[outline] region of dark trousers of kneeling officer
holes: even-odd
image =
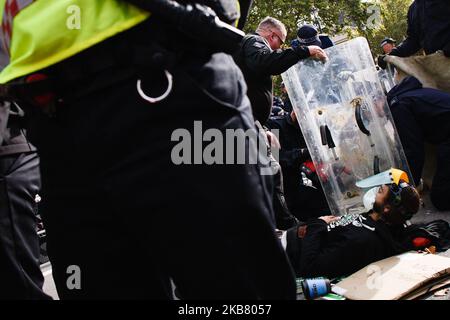
[[[45,71],[57,84],[57,95],[61,100],[50,114],[31,108],[30,136],[39,150],[43,183],[42,198],[42,212],[47,231],[48,251],[59,296],[63,298],[142,298],[165,299],[172,297],[168,279],[172,278],[182,298],[188,299],[243,298],[295,298],[295,283],[289,263],[274,233],[272,219],[273,211],[256,165],[175,165],[171,158],[172,149],[179,141],[172,141],[175,130],[182,128],[194,139],[194,121],[202,121],[203,131],[210,128],[225,129],[249,129],[254,125],[242,75],[230,56],[222,53],[212,54],[197,45],[182,46],[180,39],[183,35],[157,19],[150,20]],[[170,69],[174,85],[166,99],[152,104],[145,101],[136,90],[137,78],[141,79],[142,88],[148,96],[160,96],[170,86],[165,68]]]
[[[437,155],[436,172],[433,179],[430,197],[432,202],[438,210],[450,210],[450,98],[450,94],[439,90],[428,88],[423,88],[421,83],[415,77],[407,77],[390,91],[388,95],[388,99],[395,122],[415,183],[419,184],[425,160],[425,156],[424,143],[426,142],[437,145]]]
[[[0,105],[0,300],[5,299],[50,299],[42,290],[44,279],[39,266],[39,241],[36,224],[36,204],[35,199],[40,187],[39,159],[35,149],[27,140],[23,131],[20,126],[21,111],[20,107],[3,101]]]

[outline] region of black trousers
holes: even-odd
[[[123,298],[160,299],[172,298],[167,279],[172,278],[183,299],[295,299],[295,281],[289,262],[274,232],[272,207],[257,166],[248,164],[236,165],[175,165],[171,158],[172,148],[179,143],[171,138],[175,130],[182,129],[194,138],[194,121],[202,121],[203,130],[215,128],[223,132],[227,129],[253,129],[253,120],[242,74],[229,55],[215,54],[202,58],[188,56],[173,70],[174,88],[166,100],[155,104],[146,103],[136,92],[136,77],[74,99],[67,99],[52,118],[36,112],[31,117],[29,136],[39,150],[43,185],[41,210],[47,232],[47,247],[59,296],[63,299]],[[168,86],[162,70],[144,74],[144,89],[148,92],[161,92]],[[66,284],[75,283],[72,265],[80,269],[79,288]],[[86,79],[85,88],[95,84],[96,79]],[[127,72],[117,69],[118,75]]]
[[[42,288],[44,280],[39,265],[39,239],[36,231],[35,202],[35,197],[39,190],[40,186],[39,159],[36,153],[0,156],[0,299],[50,299],[43,293]]]
[[[425,160],[425,149],[424,145],[425,141],[437,145],[437,155],[436,172],[433,180],[430,198],[437,209],[442,210],[450,210],[450,204],[450,120],[450,105],[446,106],[441,106],[424,104],[422,100],[410,98],[409,103],[400,103],[391,108],[391,111],[395,121],[396,127],[404,149],[415,184],[419,184]]]

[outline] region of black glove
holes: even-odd
[[[174,24],[176,28],[190,37],[204,43],[213,50],[232,54],[238,49],[242,40],[245,35],[243,32],[220,20],[215,12],[210,8],[206,6],[198,4],[189,4],[185,5],[171,0],[155,0],[151,1],[139,0],[125,0],[149,11],[156,16],[160,17]]]
[[[292,49],[296,52],[300,59],[304,59],[309,57],[310,56],[310,52],[308,47],[306,46],[302,46],[298,45],[300,46],[293,46]]]
[[[245,35],[243,32],[220,20],[213,10],[206,6],[196,4],[192,5],[187,5],[184,10],[179,11],[178,21],[177,25],[180,31],[184,32],[201,42],[205,42],[213,48],[231,54],[235,52],[239,47],[242,40]]]
[[[387,68],[387,62],[383,59],[385,59],[386,55],[379,55],[377,58],[377,60],[378,66],[384,70]]]

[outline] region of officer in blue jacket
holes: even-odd
[[[405,78],[388,93],[388,100],[404,150],[410,166],[414,181],[418,184],[421,176],[425,158],[424,145],[424,141],[438,146],[436,175],[434,177],[431,192],[431,200],[436,207],[441,210],[450,210],[450,124],[450,94],[439,90],[428,88],[423,88],[422,84],[415,78],[410,76]]]
[[[390,55],[403,57],[410,56],[414,54],[423,48],[426,54],[430,54],[443,49],[447,52],[446,55],[449,56],[450,52],[450,2],[447,0],[415,0],[411,5],[408,12],[408,23],[407,38],[398,46],[391,51]]]
[[[442,49],[446,57],[450,57],[450,1],[446,0],[415,0],[411,5],[408,12],[408,21],[407,38],[398,46],[393,49],[389,54],[394,56],[407,57],[415,54],[422,48],[427,55]],[[386,63],[384,60],[385,55],[381,55],[377,58],[379,67],[386,69]]]

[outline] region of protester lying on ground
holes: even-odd
[[[365,194],[363,203],[368,212],[362,214],[346,215],[341,217],[325,216],[302,223],[295,227],[290,229],[281,236],[281,241],[286,250],[297,276],[306,277],[324,276],[329,277],[345,276],[353,273],[373,262],[407,251],[411,247],[403,243],[404,224],[418,211],[420,203],[419,195],[414,187],[410,184],[407,174],[400,170],[392,169],[361,181],[357,185],[365,189],[370,188]]]

